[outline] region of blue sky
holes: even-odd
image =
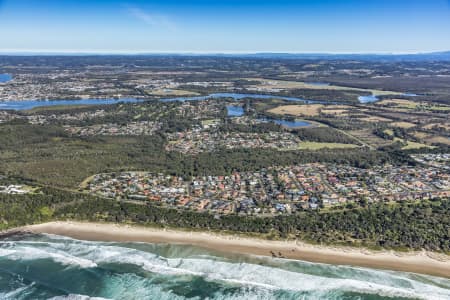
[[[293,1],[283,0],[274,1],[234,0],[229,1],[217,0],[174,1],[110,0],[0,0],[0,52],[25,51],[68,52],[194,52],[202,53],[221,52],[292,52],[300,53],[311,52],[354,53],[407,53],[450,50],[450,0],[343,0],[339,1],[323,0],[310,1],[302,0]]]

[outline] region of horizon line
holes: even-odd
[[[272,55],[341,55],[381,55],[379,56],[387,55],[391,56],[402,55],[413,55],[436,54],[450,52],[450,50],[410,51],[412,52],[399,52],[385,51],[363,52],[359,51],[355,52],[350,52],[314,51],[308,52],[286,51],[132,51],[125,50],[121,51],[109,50],[95,50],[91,51],[87,50],[63,50],[59,51],[49,50],[11,50],[7,49],[3,50],[0,49],[0,55],[38,56],[41,55],[66,55],[70,56],[83,55],[124,55],[128,56],[137,55],[265,55],[263,54]]]

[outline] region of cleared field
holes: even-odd
[[[424,132],[423,132],[415,131],[417,132],[413,132],[412,135],[417,138],[423,140],[421,139],[425,139],[429,137],[430,137],[430,135]]]
[[[330,115],[334,115],[341,116],[348,115],[348,110],[342,109],[324,109],[320,111],[324,114]]]
[[[369,129],[365,129],[361,130],[356,130],[348,131],[349,134],[369,145],[375,148],[381,147],[384,146],[388,145],[393,142],[389,140],[386,140],[372,133],[373,132]]]
[[[220,121],[220,119],[207,119],[209,120],[205,120],[201,121],[202,125],[205,126],[210,126],[214,124],[218,124]]]
[[[342,116],[348,114],[349,111],[347,111],[353,107],[346,105],[333,105],[331,106],[325,106],[321,111],[323,114],[334,115]]]
[[[428,111],[442,111],[440,112],[450,111],[450,106],[436,104],[432,104],[424,102],[415,102],[410,100],[402,99],[386,99],[376,103],[377,105],[388,106],[393,108],[406,109],[418,109]]]
[[[403,147],[402,146],[402,150],[418,149],[423,148],[433,148],[435,147],[424,144],[410,141],[407,141],[407,145]]]
[[[355,91],[363,93],[361,94],[368,93],[372,94],[376,96],[389,95],[400,95],[401,93],[397,92],[372,89],[364,89],[354,88],[342,86],[321,84],[315,84],[303,82],[292,81],[276,80],[272,80],[260,78],[246,78],[246,80],[253,81],[257,81],[261,82],[257,85],[252,85],[252,87],[256,88],[269,90],[274,89],[312,89],[316,90],[320,89],[327,90]]]
[[[418,107],[419,105],[419,103],[404,99],[385,99],[387,100],[383,100],[376,103],[378,105],[393,106],[391,107],[401,108],[414,109]]]
[[[378,116],[377,116],[368,115],[363,118],[358,119],[362,121],[377,123],[378,122],[391,122],[392,120],[390,119]]]
[[[426,129],[433,129],[434,127],[443,128],[446,130],[450,131],[450,123],[429,123],[431,124],[424,125],[423,128]]]
[[[56,111],[67,110],[67,105],[57,105],[53,106],[46,106],[36,107],[28,110],[24,110],[23,112],[30,113],[36,113],[44,111]],[[73,109],[80,109],[92,107],[89,105],[71,105],[70,108]]]
[[[391,129],[385,129],[383,132],[388,135],[393,136],[394,134],[393,130]]]
[[[299,149],[306,150],[317,150],[326,148],[335,149],[356,148],[360,146],[352,144],[333,143],[313,142],[301,142],[299,145]]]
[[[427,105],[423,106],[424,109],[432,111],[445,112],[450,111],[450,106],[434,104],[435,105]]]
[[[389,124],[393,127],[397,127],[407,129],[417,126],[416,124],[407,122],[394,122]]]
[[[450,139],[444,136],[436,136],[432,137],[425,140],[429,143],[437,143],[441,144],[450,145]]]
[[[407,150],[425,148],[435,148],[432,146],[428,145],[411,141],[404,140],[399,138],[395,138],[394,141],[399,141],[403,143],[406,143],[406,145],[402,147],[402,150]]]
[[[308,105],[285,105],[281,106],[268,110],[269,114],[270,113],[281,115],[303,116],[315,116],[319,115],[320,111],[324,106],[325,105],[317,104],[312,104]]]

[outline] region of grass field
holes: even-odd
[[[68,106],[66,105],[56,105],[52,106],[36,107],[28,110],[24,110],[23,112],[28,113],[36,113],[44,111],[56,111],[67,110]],[[92,108],[92,105],[71,105],[70,108],[76,110],[74,109]]]
[[[376,96],[389,95],[400,95],[401,93],[397,92],[380,90],[374,89],[363,89],[347,87],[343,86],[331,85],[320,85],[302,82],[292,81],[276,80],[272,80],[260,78],[248,78],[246,80],[253,81],[257,81],[261,82],[257,85],[251,86],[253,87],[263,89],[309,89],[320,90],[318,89],[327,90],[350,91],[357,91],[363,93],[361,94],[368,93],[372,94]]]
[[[370,145],[375,148],[385,146],[391,143],[391,141],[390,140],[386,140],[374,134],[373,133],[371,129],[363,129],[359,130],[354,130],[348,131],[348,133],[362,141],[367,144]]]
[[[281,115],[303,116],[315,116],[319,115],[320,111],[324,106],[325,105],[317,104],[312,104],[308,105],[285,105],[281,106],[268,110],[269,114],[270,113]]]
[[[340,116],[343,116],[348,115],[349,111],[352,107],[347,105],[329,105],[331,106],[326,106],[320,111],[324,114]]]
[[[393,136],[394,134],[393,130],[391,129],[385,129],[383,132],[388,135]]]
[[[427,138],[426,140],[427,142],[432,143],[436,143],[448,145],[450,146],[450,139],[444,136],[433,136],[435,137]]]
[[[450,131],[450,123],[432,123],[428,124],[422,127],[425,129],[432,129],[437,126],[439,128],[443,128],[448,131]]]
[[[359,120],[367,122],[375,123],[380,122],[390,122],[393,120],[386,118],[378,116],[368,115],[364,117],[359,119]]]
[[[433,105],[425,107],[425,108],[429,110],[436,111],[445,112],[450,111],[450,106],[437,105]]]
[[[388,106],[390,107],[402,109],[419,109],[425,111],[436,111],[443,112],[450,111],[450,106],[435,104],[423,102],[415,102],[410,100],[402,99],[386,99],[375,103],[378,105]]]
[[[146,91],[147,94],[157,96],[194,96],[199,95],[198,93],[190,91],[185,90],[167,89],[158,89],[156,90],[150,90]]]
[[[404,140],[399,138],[395,138],[394,141],[399,141],[403,143],[406,143],[406,145],[402,147],[402,150],[407,150],[425,148],[435,148],[435,147],[428,145],[411,141]]]
[[[384,105],[393,107],[398,108],[416,109],[419,105],[419,103],[404,99],[385,99],[387,100],[383,100],[376,103],[378,105]]]
[[[219,120],[221,119],[209,119],[205,120],[202,120],[201,122],[203,126],[212,126],[210,125],[216,124],[221,121]]]
[[[299,149],[306,150],[317,150],[326,148],[333,149],[344,149],[348,148],[351,149],[359,147],[358,145],[351,144],[333,143],[313,142],[301,142],[299,145]]]
[[[430,136],[430,135],[424,132],[416,131],[410,134],[414,135],[413,136],[419,139],[421,139],[421,140],[426,138]]]
[[[417,126],[416,124],[407,122],[394,122],[389,124],[392,125],[390,126],[397,127],[407,129]]]
[[[324,114],[330,115],[343,116],[347,116],[348,114],[348,110],[342,109],[323,109],[321,112]]]

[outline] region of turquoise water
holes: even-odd
[[[231,255],[224,255],[196,247],[165,244],[87,242],[51,235],[27,235],[10,237],[0,241],[0,299],[263,299],[450,299],[450,280],[428,276],[405,273],[311,263],[284,259]]]

